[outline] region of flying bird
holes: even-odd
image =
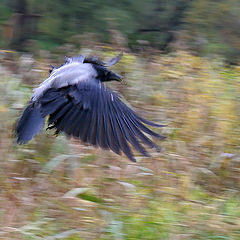
[[[41,131],[44,125],[46,116],[48,116],[48,129],[55,129],[56,133],[63,132],[68,135],[79,139],[83,142],[105,149],[109,149],[119,155],[123,152],[130,160],[135,161],[132,150],[134,148],[145,156],[150,156],[143,146],[144,144],[151,148],[160,149],[149,137],[150,136],[161,139],[165,138],[152,130],[147,125],[155,127],[162,127],[165,125],[160,125],[147,120],[138,115],[128,106],[123,102],[118,94],[105,86],[103,82],[114,81],[122,81],[122,77],[107,68],[115,64],[121,59],[122,53],[105,63],[96,57],[85,57],[81,55],[65,58],[65,63],[58,67],[52,66],[49,77],[35,89],[30,101],[23,112],[16,125],[16,136],[18,144],[25,144]]]

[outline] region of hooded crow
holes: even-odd
[[[135,161],[132,151],[131,146],[145,156],[150,156],[142,145],[145,144],[149,147],[158,149],[158,146],[148,137],[151,136],[162,139],[165,138],[145,126],[162,127],[165,125],[156,124],[141,117],[122,101],[120,96],[105,86],[102,82],[113,81],[122,81],[122,77],[107,68],[117,63],[121,59],[121,53],[106,63],[101,61],[96,57],[85,58],[84,56],[80,55],[65,59],[65,63],[58,67],[52,67],[49,77],[36,88],[30,101],[16,125],[16,135],[18,144],[25,144],[41,131],[44,125],[45,119],[48,115],[48,129],[55,129],[56,133],[63,132],[68,135],[79,139],[83,142],[105,149],[109,149],[119,155],[123,152],[130,160]]]

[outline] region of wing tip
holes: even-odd
[[[137,162],[135,158],[134,156],[133,158],[133,154],[131,157],[127,156],[132,162]]]

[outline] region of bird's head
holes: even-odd
[[[122,81],[122,76],[120,76],[120,75],[113,72],[107,69],[106,67],[98,65],[93,64],[93,66],[97,73],[97,80],[98,78],[101,82],[112,81]]]
[[[91,63],[96,71],[97,73],[97,77],[101,82],[112,81],[122,81],[122,76],[111,71],[107,68],[114,65],[118,62],[119,62],[121,58],[123,53],[121,51],[118,55],[107,62],[103,62],[101,61],[96,57],[85,58],[83,62],[84,63]]]

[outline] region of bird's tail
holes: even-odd
[[[38,103],[34,102],[30,102],[28,106],[25,109],[22,115],[18,121],[16,127],[16,131],[17,143],[20,144],[24,144],[31,140],[34,136],[42,130],[44,123],[45,118],[42,117],[40,111],[40,107]]]

